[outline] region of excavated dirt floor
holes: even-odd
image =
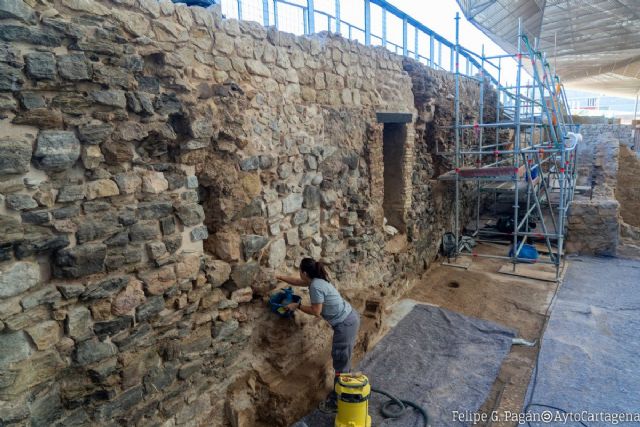
[[[469,316],[494,322],[516,330],[517,336],[529,341],[539,341],[547,310],[557,287],[556,283],[498,273],[499,268],[506,264],[506,260],[475,257],[460,257],[458,263],[471,262],[467,269],[442,265],[440,260],[419,278],[415,279],[403,294],[396,296],[398,302],[386,308],[376,304],[374,297],[363,311],[361,329],[355,356],[354,366],[360,361],[364,353],[379,341],[417,302],[436,305]],[[259,334],[260,348],[270,348],[270,366],[277,366],[277,370],[254,365],[258,374],[255,382],[248,382],[260,395],[260,388],[269,389],[270,398],[266,399],[260,409],[262,416],[251,424],[258,426],[288,425],[313,410],[330,389],[332,383],[329,348],[320,344],[330,342],[329,327],[316,319],[301,315],[293,322],[269,321],[273,325]],[[503,363],[497,379],[481,411],[503,411],[520,412],[539,346],[529,347],[514,345]],[[477,253],[504,255],[509,247],[490,244],[477,247]],[[298,358],[304,359],[304,363],[289,370],[286,365]],[[299,394],[307,394],[307,405],[299,405]],[[312,322],[312,328],[303,334],[300,325]],[[509,426],[514,424],[496,422],[482,425]],[[541,270],[548,270],[548,266],[538,265]],[[287,343],[280,346],[276,343]]]
[[[429,270],[402,298],[435,305],[470,316],[491,321],[511,328],[517,331],[518,336],[529,341],[539,340],[547,310],[556,288],[556,283],[496,273],[500,267],[505,264],[504,260],[475,257],[467,270],[438,264]],[[492,411],[503,411],[520,412],[539,346],[529,347],[514,345],[503,363],[490,395],[481,410],[488,413]],[[482,253],[502,254],[506,249],[486,245],[478,250]],[[387,313],[384,329],[389,329],[402,314]],[[407,312],[407,304],[395,304],[399,311]],[[495,422],[481,425],[506,426],[514,424]],[[470,257],[460,257],[460,261],[469,261]],[[538,265],[543,271],[546,266]]]

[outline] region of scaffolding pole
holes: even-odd
[[[439,176],[443,180],[455,181],[454,233],[456,244],[456,256],[460,255],[461,233],[466,227],[461,223],[462,201],[461,185],[467,180],[475,181],[471,187],[475,193],[475,210],[469,220],[475,223],[473,236],[492,235],[508,239],[512,245],[508,256],[477,254],[473,255],[510,260],[515,271],[516,264],[524,262],[554,265],[559,278],[567,222],[566,218],[575,188],[577,153],[577,143],[569,144],[570,132],[575,131],[563,86],[552,70],[543,53],[538,51],[539,40],[535,39],[533,47],[524,33],[521,20],[518,21],[517,54],[486,57],[483,47],[479,60],[478,78],[472,77],[467,84],[479,83],[478,117],[471,123],[465,123],[460,111],[461,81],[460,66],[459,17],[456,13],[456,37],[453,51],[455,84],[454,107],[454,153],[440,152],[437,146],[438,154],[452,157],[454,170]],[[494,192],[494,215],[502,195],[512,195],[510,232],[481,228],[482,194],[486,192]],[[498,77],[495,81],[495,123],[485,122],[485,111],[487,107],[487,66],[496,67]],[[508,57],[517,60],[515,85],[502,84],[502,58]],[[524,245],[537,242],[544,243],[549,258],[532,260],[522,256]],[[523,83],[523,66],[525,60],[530,61],[532,68],[532,81]],[[497,66],[487,60],[497,59]],[[485,129],[496,131],[485,133]]]

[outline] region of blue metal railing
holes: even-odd
[[[299,34],[312,34],[316,32],[325,31],[340,33],[349,39],[361,41],[366,45],[380,45],[395,53],[410,57],[433,68],[456,72],[455,51],[456,45],[401,10],[384,0],[349,0],[351,5],[360,2],[364,10],[364,25],[347,21],[341,16],[341,0],[220,0],[223,12],[228,17],[259,21],[265,26],[274,26],[281,30]],[[492,70],[499,76],[499,65],[459,45],[460,74],[477,79],[476,74],[484,68],[485,75],[495,84],[500,85]],[[381,30],[377,33],[372,30],[372,6],[379,7]],[[389,29],[402,33],[402,41],[398,43],[389,40]],[[333,3],[332,11],[316,7],[316,3],[325,5]],[[389,25],[390,17],[400,22],[400,28],[396,25]],[[420,45],[421,40],[429,42]],[[413,37],[408,36],[413,31]],[[322,23],[327,25],[316,25]]]

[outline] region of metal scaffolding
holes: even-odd
[[[477,78],[460,73],[458,60],[461,48],[459,44],[459,16],[456,16],[454,126],[454,152],[447,153],[452,159],[453,170],[441,175],[438,179],[455,182],[455,206],[454,231],[457,249],[455,254],[509,259],[513,264],[514,271],[517,263],[542,263],[555,265],[556,277],[559,276],[567,223],[566,218],[574,193],[576,178],[576,148],[581,139],[577,125],[573,125],[563,87],[543,53],[537,50],[536,41],[533,46],[519,25],[516,54],[485,57],[484,52],[477,57],[481,65]],[[470,181],[475,192],[475,227],[464,228],[478,240],[509,239],[511,246],[509,254],[504,256],[472,253],[462,251],[461,232],[465,224],[461,224],[461,188]],[[501,59],[512,57],[517,61],[516,83],[511,88],[501,85],[499,77],[495,89],[497,93],[495,121],[486,120],[486,90],[490,85],[487,68],[494,67],[500,76]],[[464,123],[460,108],[460,85],[462,79],[475,80],[480,84],[478,120],[473,123]],[[483,221],[481,214],[483,203],[494,201],[493,220],[495,220],[499,203],[509,199],[512,203],[507,210],[510,221],[503,221],[502,230]],[[534,259],[524,255],[523,247],[543,243],[546,254]],[[532,83],[523,85],[522,66],[529,60],[532,73]],[[510,229],[505,230],[505,222]]]

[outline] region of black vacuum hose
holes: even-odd
[[[407,407],[412,407],[419,411],[423,418],[425,427],[429,427],[429,416],[425,408],[414,402],[400,399],[383,390],[371,388],[371,391],[375,393],[382,394],[390,399],[381,406],[381,414],[387,418],[398,418],[402,416]],[[393,407],[397,407],[397,409],[390,409]]]

